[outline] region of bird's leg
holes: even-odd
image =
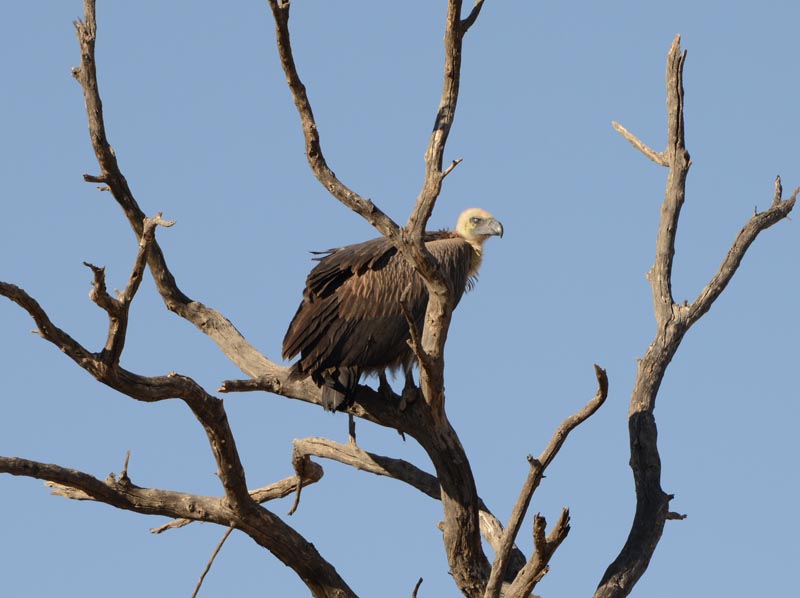
[[[378,390],[379,394],[387,400],[393,398],[394,392],[392,388],[387,379],[385,370],[378,373],[379,379],[379,386]]]
[[[416,385],[413,378],[413,365],[409,365],[404,371],[405,375],[405,383],[402,391],[400,405],[399,407],[401,411],[405,410],[409,404],[413,403],[419,397],[419,389]]]
[[[349,443],[353,445],[357,445],[356,438],[356,429],[354,416],[350,413],[348,413],[348,434],[349,438],[348,439]]]

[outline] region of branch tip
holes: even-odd
[[[607,373],[605,369],[594,363],[595,374],[598,382],[598,390],[602,395],[607,396],[609,383]]]
[[[615,121],[612,121],[612,127],[636,149],[646,156],[650,160],[662,166],[669,166],[669,164],[666,152],[658,152],[652,149],[643,142],[636,136],[619,123]]]
[[[191,596],[191,598],[196,598],[205,578],[222,547],[225,542],[234,530],[235,528],[232,524],[226,531],[212,553],[209,560],[206,565],[206,566],[201,574],[199,579]]]
[[[420,577],[415,585],[413,590],[412,593],[412,598],[417,598],[417,594],[420,587],[423,582],[423,578],[421,577]]]
[[[782,200],[782,186],[781,179],[780,175],[777,175],[775,181],[774,185],[775,189],[773,201],[773,205],[777,203]]]
[[[454,160],[453,160],[449,166],[442,172],[442,179],[443,179],[451,173],[463,160],[463,158],[459,158]]]
[[[129,481],[128,473],[128,467],[131,454],[131,450],[129,449],[126,454],[124,461],[123,467],[119,475],[120,481],[125,480]]]
[[[465,34],[469,29],[473,25],[477,19],[483,6],[484,0],[475,0],[474,5],[470,13],[466,18],[461,21],[460,25],[460,29],[461,35]]]

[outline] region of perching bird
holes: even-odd
[[[322,405],[332,411],[346,407],[361,376],[375,374],[379,375],[381,392],[389,390],[385,370],[395,371],[402,368],[406,376],[405,394],[414,387],[411,371],[416,358],[409,344],[409,325],[401,306],[401,298],[408,287],[409,292],[405,300],[418,330],[422,330],[428,295],[422,278],[387,238],[380,238],[327,251],[308,275],[302,301],[285,335],[282,353],[285,360],[300,354],[300,358],[291,368],[290,379],[301,379],[309,376],[322,390]],[[471,288],[482,260],[483,244],[490,236],[503,235],[503,225],[483,209],[471,208],[460,214],[454,231],[425,232],[425,245],[452,283],[456,306],[465,291]]]

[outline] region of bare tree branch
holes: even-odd
[[[234,530],[235,529],[232,525],[226,531],[212,553],[209,560],[200,576],[198,581],[190,598],[196,598],[204,580],[221,548],[225,542]]]
[[[36,478],[81,491],[85,497],[122,509],[144,514],[184,518],[227,525],[236,519],[236,515],[223,498],[193,495],[165,490],[138,487],[123,478],[118,479],[112,474],[102,481],[84,472],[55,465],[21,458],[0,456],[0,473]]]
[[[667,149],[661,154],[670,166],[657,237],[655,261],[648,275],[652,290],[657,330],[655,338],[638,364],[638,369],[629,407],[630,462],[634,477],[637,501],[634,518],[628,538],[616,559],[609,565],[595,592],[595,598],[615,598],[627,596],[646,569],[661,537],[666,520],[680,518],[668,509],[672,496],[661,488],[661,463],[657,445],[657,430],[654,412],[657,394],[666,369],[689,328],[707,311],[729,282],[739,265],[747,249],[759,233],[787,216],[794,206],[797,192],[788,200],[782,201],[780,182],[776,181],[776,192],[770,209],[753,216],[741,231],[718,271],[691,305],[679,305],[674,302],[671,289],[672,269],[679,215],[684,201],[686,180],[691,163],[684,139],[684,94],[682,78],[686,53],[680,50],[680,36],[676,36],[668,54],[666,77],[667,99]]]
[[[418,415],[412,409],[400,410],[401,397],[393,392],[390,400],[383,394],[365,385],[359,385],[353,395],[353,404],[344,409],[348,413],[376,424],[403,432],[418,428]],[[217,391],[223,393],[263,391],[317,405],[321,405],[319,388],[308,378],[298,381],[290,381],[285,373],[275,376],[265,376],[243,380],[226,380]]]
[[[475,0],[475,3],[470,13],[461,23],[461,29],[464,33],[474,24],[478,17],[483,6],[484,0]]]
[[[39,334],[60,349],[80,366],[99,381],[123,394],[140,401],[153,402],[179,397],[187,404],[204,427],[218,466],[218,474],[228,499],[235,506],[244,509],[253,504],[247,491],[244,472],[221,400],[209,395],[191,378],[174,373],[164,376],[148,377],[140,376],[120,367],[116,363],[109,365],[102,354],[91,353],[66,333],[52,323],[40,305],[21,288],[0,281],[0,293],[18,304],[32,316],[37,325]],[[123,340],[112,340],[121,347]]]
[[[748,248],[755,240],[759,233],[788,216],[795,204],[800,188],[795,188],[789,199],[783,201],[780,177],[776,177],[776,194],[771,205],[766,211],[754,214],[740,231],[735,239],[731,248],[715,274],[699,295],[688,307],[686,318],[688,327],[708,311],[715,301],[727,286],[741,263]]]
[[[0,473],[44,479],[55,494],[78,500],[93,500],[134,512],[178,518],[152,531],[156,533],[195,521],[213,522],[228,528],[196,586],[195,595],[221,546],[233,529],[241,529],[297,573],[315,597],[348,598],[356,595],[308,541],[259,503],[295,493],[294,513],[303,487],[321,479],[323,469],[308,457],[319,456],[405,482],[444,504],[443,538],[452,576],[464,596],[494,598],[504,592],[507,598],[527,596],[547,571],[549,560],[569,532],[569,511],[565,509],[548,535],[544,516],[533,517],[534,553],[527,562],[514,543],[537,486],[571,431],[595,412],[607,397],[608,383],[605,372],[595,365],[599,386],[596,396],[579,412],[563,421],[538,459],[528,458],[532,466],[505,530],[480,500],[465,451],[445,412],[443,353],[453,309],[453,291],[424,245],[423,235],[446,178],[460,162],[460,157],[443,168],[446,143],[453,123],[459,94],[463,38],[482,11],[484,0],[476,0],[469,14],[462,19],[462,0],[448,0],[442,92],[426,152],[424,182],[405,227],[401,228],[369,199],[361,197],[336,177],[325,160],[310,102],[294,63],[289,36],[289,0],[268,0],[275,20],[279,55],[302,125],[310,169],[331,194],[371,223],[420,273],[430,294],[424,327],[418,331],[409,317],[413,349],[420,363],[420,385],[424,399],[405,409],[365,386],[360,387],[347,413],[409,434],[419,442],[433,462],[436,477],[403,460],[367,453],[353,443],[344,445],[316,437],[295,441],[294,476],[250,492],[223,404],[191,378],[175,373],[145,378],[118,365],[125,346],[129,309],[148,265],[166,306],[209,336],[250,379],[225,381],[219,392],[265,391],[319,405],[320,390],[311,380],[289,381],[286,371],[256,350],[224,315],[186,296],[179,288],[154,235],[156,225],[172,226],[159,217],[147,219],[135,200],[107,137],[97,79],[94,50],[97,31],[94,0],[84,0],[84,20],[74,23],[81,49],[81,65],[72,71],[84,92],[91,141],[101,173],[83,176],[87,182],[100,183],[119,203],[140,243],[126,287],[114,298],[107,290],[105,269],[86,263],[93,273],[92,301],[109,315],[106,343],[98,353],[90,351],[53,323],[38,302],[17,286],[0,281],[0,294],[21,306],[34,320],[39,334],[103,384],[138,401],[155,402],[177,398],[186,403],[205,430],[225,496],[210,497],[135,486],[128,476],[128,458],[121,473],[102,481],[82,471],[20,458],[0,457]],[[729,283],[758,234],[790,214],[799,190],[785,201],[779,177],[771,206],[746,222],[715,274],[692,304],[676,305],[671,287],[675,240],[691,160],[685,146],[682,77],[686,53],[680,51],[680,37],[675,38],[667,60],[667,148],[657,153],[616,122],[613,127],[647,158],[669,168],[653,267],[649,273],[658,331],[640,364],[629,408],[631,459],[638,503],[629,538],[599,584],[596,596],[626,596],[644,572],[662,534],[666,520],[686,517],[669,510],[671,496],[662,490],[654,413],[656,395],[665,371],[687,330],[707,312]],[[481,532],[497,555],[491,569],[480,542]],[[411,595],[416,596],[422,582],[420,577]],[[510,574],[514,583],[500,588]]]
[[[310,437],[294,440],[293,454],[305,457],[313,456],[332,460],[345,464],[362,471],[399,480],[413,487],[432,498],[440,500],[440,492],[438,480],[432,475],[403,460],[379,455],[366,451],[351,443],[339,443],[322,437]]]
[[[125,288],[117,298],[111,297],[107,291],[105,279],[105,269],[86,262],[83,263],[94,272],[93,287],[89,297],[107,313],[109,318],[109,327],[107,341],[99,357],[110,367],[116,367],[123,351],[127,329],[129,308],[133,298],[138,289],[144,274],[146,259],[150,249],[155,242],[155,229],[157,225],[169,227],[174,225],[174,221],[164,221],[159,213],[153,219],[145,218],[142,236],[139,243],[139,250],[136,257],[129,280]]]
[[[414,207],[406,225],[406,237],[409,247],[405,254],[417,268],[425,281],[429,295],[429,299],[424,321],[422,343],[419,351],[427,356],[425,360],[420,360],[420,388],[424,397],[433,407],[434,416],[446,421],[444,414],[444,378],[443,352],[454,307],[453,292],[424,245],[423,235],[437,199],[441,191],[443,180],[452,169],[453,164],[443,172],[443,157],[446,144],[454,120],[460,84],[462,48],[464,35],[477,18],[483,4],[480,0],[466,20],[461,20],[462,0],[449,0],[444,39],[445,55],[443,84],[438,110],[425,154],[425,178]]]
[[[294,453],[306,457],[313,456],[333,460],[367,472],[401,481],[415,488],[433,499],[441,500],[441,491],[436,477],[403,460],[379,455],[365,451],[359,447],[350,443],[345,444],[318,437],[310,437],[294,441]],[[481,533],[495,552],[500,551],[500,543],[503,536],[503,528],[500,522],[489,510],[483,501],[479,499]],[[509,570],[512,578],[526,562],[524,555],[513,543],[508,550]]]
[[[632,133],[619,123],[612,121],[612,125],[614,129],[630,142],[632,146],[644,154],[644,155],[657,164],[663,166],[670,166],[665,152],[657,152],[653,150]]]
[[[666,79],[668,116],[668,144],[664,153],[669,163],[667,187],[661,209],[661,218],[657,237],[655,262],[648,275],[652,288],[655,316],[658,324],[656,338],[640,361],[629,408],[629,428],[631,452],[631,464],[636,488],[637,504],[631,531],[621,552],[607,570],[595,593],[595,598],[608,598],[627,595],[644,572],[662,534],[670,499],[660,486],[661,464],[657,446],[657,431],[654,414],[655,400],[663,375],[686,330],[685,326],[678,327],[673,314],[680,313],[672,300],[671,283],[671,272],[677,221],[684,198],[685,182],[690,164],[689,156],[684,146],[682,109],[683,105],[682,71],[685,55],[680,49],[680,37],[676,36],[668,54]]]
[[[564,508],[556,523],[550,533],[545,536],[546,522],[545,518],[538,514],[534,518],[533,534],[535,550],[534,554],[519,573],[514,581],[506,590],[505,598],[527,598],[535,586],[547,573],[549,561],[556,550],[570,532],[569,519],[569,510]]]
[[[253,500],[259,504],[273,500],[283,498],[297,491],[298,483],[298,477],[294,475],[257,489],[251,490],[250,495]],[[322,478],[324,473],[322,467],[315,463],[309,461],[303,472],[300,483],[303,487],[317,482]],[[177,519],[150,530],[151,533],[159,534],[171,529],[176,529],[192,523],[192,519]],[[69,498],[76,498],[74,495]]]
[[[189,406],[206,431],[225,493],[225,502],[236,514],[232,522],[296,571],[315,596],[355,596],[328,562],[323,559],[312,545],[290,527],[251,499],[247,490],[244,472],[222,402],[208,394],[190,378],[174,374],[158,377],[142,377],[117,367],[113,356],[122,345],[123,330],[110,333],[111,367],[98,355],[88,352],[68,335],[53,325],[38,303],[17,287],[0,282],[0,292],[22,306],[34,317],[41,335],[55,344],[101,382],[137,400],[155,401],[179,397]],[[94,53],[97,28],[94,0],[84,0],[84,20],[75,24],[81,51],[81,65],[72,72],[83,88],[91,140],[101,171],[101,175],[84,178],[106,184],[123,210],[140,241],[146,248],[144,215],[133,197],[106,136],[102,107],[98,89]],[[146,253],[148,264],[167,307],[192,322],[212,338],[233,362],[250,375],[268,375],[277,368],[257,352],[221,314],[189,299],[179,290],[154,239]],[[98,294],[101,307],[117,306],[102,294]],[[131,299],[135,285],[131,285]],[[118,328],[113,321],[110,328]]]
[[[499,598],[508,563],[508,557],[510,549],[518,533],[534,492],[543,477],[543,467],[539,461],[528,454],[528,461],[530,465],[530,472],[522,488],[518,499],[513,508],[509,522],[505,529],[499,548],[496,552],[486,589],[485,598]]]
[[[293,529],[267,510],[260,507],[247,511],[232,506],[228,498],[219,498],[134,486],[126,476],[110,476],[103,482],[84,472],[50,464],[13,457],[0,457],[0,473],[37,478],[75,489],[91,499],[122,509],[149,515],[160,515],[172,518],[183,518],[214,523],[227,527],[232,526],[246,533],[297,573],[310,589],[315,598],[355,598],[355,595],[338,575],[333,567],[320,556],[316,549]]]
[[[188,297],[182,292],[168,266],[158,243],[155,239],[147,255],[147,263],[167,308],[193,324],[216,343],[222,352],[244,373],[263,382],[256,388],[321,406],[319,388],[309,379],[297,381],[288,381],[288,368],[277,365],[255,349],[223,314]],[[74,23],[81,49],[81,66],[73,69],[73,75],[83,88],[91,141],[102,172],[100,176],[84,175],[85,180],[105,183],[125,214],[138,239],[142,239],[144,216],[129,187],[106,136],[102,106],[97,80],[95,61],[96,20],[93,0],[84,0],[85,16],[84,21]],[[360,417],[365,416],[375,423],[396,428],[396,405],[377,406],[374,401],[367,409],[354,408],[351,412]],[[370,389],[365,389],[364,397],[374,396]]]
[[[363,217],[384,236],[398,244],[400,232],[399,226],[368,199],[362,197],[340,181],[328,166],[323,154],[316,122],[305,87],[300,78],[294,61],[288,24],[291,4],[285,0],[268,0],[275,21],[277,46],[282,66],[287,78],[287,82],[300,118],[306,146],[306,155],[311,169],[315,176],[326,189],[343,204]]]
[[[608,380],[605,370],[595,365],[595,372],[598,382],[598,389],[594,397],[579,411],[566,419],[559,425],[547,446],[538,459],[528,456],[530,467],[529,473],[514,507],[499,547],[496,552],[484,598],[499,598],[508,565],[508,558],[534,493],[543,478],[546,469],[556,456],[571,431],[595,413],[606,400],[608,393]],[[549,559],[549,554],[547,559],[542,561],[545,566]],[[534,587],[530,587],[525,595],[529,594]]]
[[[107,138],[97,78],[95,58],[95,45],[97,30],[94,0],[84,0],[84,19],[74,23],[81,52],[81,66],[73,68],[73,75],[83,89],[91,143],[101,171],[101,175],[83,175],[86,182],[104,182],[124,212],[137,238],[142,239],[145,215],[136,201],[120,168],[114,152]],[[248,342],[226,317],[218,312],[186,296],[178,287],[174,277],[167,266],[158,242],[154,242],[147,256],[147,262],[159,292],[167,308],[193,324],[212,339],[232,362],[244,372],[252,377],[268,375],[285,376],[285,369],[269,361]]]
[[[142,489],[132,486],[127,479],[99,481],[85,473],[41,463],[4,457],[0,457],[0,472],[35,477],[78,489],[95,500],[121,508],[143,513],[214,522],[226,526],[233,523],[297,572],[316,597],[355,596],[332,566],[297,532],[251,499],[247,490],[244,472],[222,402],[208,394],[190,378],[173,373],[166,376],[143,377],[119,367],[110,368],[95,354],[89,352],[51,322],[39,304],[18,287],[0,282],[0,292],[27,310],[36,322],[41,336],[53,343],[102,383],[139,401],[153,402],[180,397],[191,409],[206,431],[218,468],[217,473],[225,491],[225,499],[215,499],[161,490]]]
[[[463,36],[478,16],[482,3],[478,3],[470,16],[463,23],[461,19],[462,0],[449,0],[445,32],[445,62],[443,88],[434,126],[425,155],[425,177],[423,186],[405,229],[401,229],[371,202],[354,193],[337,179],[323,158],[319,136],[310,103],[293,59],[288,26],[290,3],[282,0],[268,0],[276,25],[276,38],[280,60],[302,124],[308,161],[314,175],[339,201],[362,216],[390,240],[418,271],[425,282],[429,296],[422,337],[422,350],[428,358],[420,360],[420,384],[425,406],[416,405],[416,417],[422,418],[412,434],[428,453],[435,467],[440,484],[445,523],[443,533],[445,549],[454,579],[460,590],[470,598],[481,597],[490,566],[481,546],[477,489],[463,448],[444,411],[444,364],[442,356],[454,305],[453,292],[423,242],[423,233],[440,191],[444,175],[442,169],[444,148],[452,125],[458,96]]]

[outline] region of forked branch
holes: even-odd
[[[322,478],[324,473],[322,467],[310,461],[299,478],[295,475],[280,480],[249,492],[252,499],[259,504],[286,497],[298,491],[298,487],[303,487],[316,483]],[[150,530],[153,534],[159,534],[172,529],[180,528],[192,523],[192,519],[181,518],[171,521]]]
[[[299,75],[294,61],[288,24],[291,5],[287,0],[268,0],[276,25],[276,38],[279,57],[296,107],[301,120],[301,124],[305,140],[307,158],[312,171],[322,185],[343,204],[363,217],[384,236],[398,244],[400,232],[400,227],[368,199],[364,198],[344,184],[329,167],[323,153],[317,126],[309,98]]]
[[[254,501],[247,490],[244,471],[222,401],[208,394],[191,378],[173,373],[164,376],[144,377],[119,367],[109,367],[99,353],[92,353],[54,324],[39,304],[21,288],[0,281],[0,293],[19,305],[33,317],[40,335],[53,344],[99,381],[123,394],[140,401],[155,402],[176,398],[183,400],[203,426],[217,464],[217,473],[225,493],[224,498],[198,497],[190,494],[136,487],[124,476],[102,482],[85,473],[53,465],[15,458],[0,457],[0,472],[39,478],[81,491],[77,498],[89,498],[121,508],[143,513],[214,522],[227,526],[232,524],[246,533],[298,573],[315,597],[350,597],[354,595],[332,566],[319,555],[315,548],[293,529]]]
[[[127,476],[118,479],[113,475],[102,481],[84,472],[51,464],[13,457],[0,457],[0,473],[29,477],[47,481],[65,487],[80,491],[84,499],[94,500],[122,509],[144,514],[172,517],[188,518],[226,525],[237,517],[223,498],[218,498],[186,494],[172,491],[138,487],[131,483]],[[55,493],[65,495],[56,488]]]
[[[594,414],[606,400],[608,393],[608,379],[605,370],[595,365],[595,373],[598,383],[598,388],[594,397],[579,411],[564,420],[556,430],[547,446],[537,460],[529,455],[528,460],[530,467],[528,476],[520,492],[519,498],[512,509],[512,513],[494,560],[484,598],[498,598],[508,565],[508,556],[511,551],[532,498],[542,479],[547,468],[558,453],[570,432]],[[536,552],[528,563],[535,562],[539,564],[538,572],[547,565],[552,552],[542,554],[537,543]],[[521,583],[525,590],[524,597],[529,595],[538,579],[538,577],[529,588],[527,579]],[[506,591],[506,596],[514,596]]]
[[[379,455],[366,451],[351,443],[343,444],[325,438],[311,437],[294,441],[293,462],[297,456],[308,457],[313,456],[333,460],[350,466],[358,470],[394,479],[405,483],[436,500],[442,499],[438,479],[433,475],[420,469],[411,463],[403,460]],[[482,500],[479,500],[479,512],[481,534],[495,552],[499,551],[503,533],[502,524],[489,510]],[[513,576],[526,562],[525,556],[515,545],[508,550],[509,568]]]
[[[91,143],[101,171],[99,175],[83,175],[86,181],[104,183],[124,213],[137,238],[141,240],[144,233],[145,214],[139,206],[121,170],[106,133],[103,109],[96,72],[95,49],[97,26],[94,0],[84,0],[84,19],[74,23],[81,54],[81,64],[72,71],[83,91]],[[252,376],[272,375],[285,376],[284,370],[267,359],[250,344],[222,314],[186,296],[180,289],[167,265],[159,244],[154,241],[147,255],[147,263],[160,294],[167,308],[193,324],[212,339],[230,360],[245,373]]]
[[[784,200],[780,176],[775,179],[775,193],[770,207],[765,211],[755,213],[738,233],[728,253],[720,265],[718,270],[696,299],[689,305],[686,317],[687,325],[691,325],[710,309],[713,303],[727,286],[741,263],[748,248],[755,240],[759,233],[788,216],[795,204],[800,188],[795,188],[789,198]]]
[[[154,238],[147,253],[147,264],[166,307],[191,323],[215,342],[228,359],[247,375],[264,382],[258,388],[320,406],[320,389],[309,379],[297,381],[288,379],[288,368],[277,365],[252,346],[225,315],[187,296],[179,287],[174,276],[167,266],[166,259],[158,243]],[[83,175],[88,182],[103,182],[122,209],[139,241],[143,238],[145,216],[130,189],[107,137],[95,64],[95,43],[97,32],[94,0],[84,0],[84,20],[75,23],[81,54],[81,65],[73,69],[73,75],[82,87],[86,108],[91,143],[101,171],[101,175]],[[395,427],[397,409],[390,405],[368,409],[371,421],[386,426]],[[356,415],[366,413],[362,408]]]
[[[685,144],[683,70],[686,54],[680,47],[680,36],[676,36],[668,54],[666,74],[667,102],[667,148],[657,154],[624,132],[624,128],[615,126],[621,133],[648,157],[669,167],[666,189],[657,236],[655,261],[647,276],[651,284],[657,331],[656,336],[639,363],[629,408],[630,462],[633,473],[637,499],[635,515],[628,538],[619,554],[606,571],[595,593],[596,598],[615,598],[627,596],[646,569],[661,537],[666,520],[679,518],[668,509],[672,497],[661,488],[661,463],[657,443],[657,430],[654,412],[657,393],[666,370],[688,329],[708,310],[727,285],[738,268],[747,249],[759,233],[786,217],[794,207],[797,191],[787,200],[782,200],[782,189],[778,178],[772,205],[764,212],[755,214],[740,232],[718,271],[691,305],[679,305],[674,302],[671,286],[673,261],[679,216],[685,197],[686,180],[691,163]]]
[[[445,63],[442,95],[425,157],[426,166],[424,183],[406,227],[401,229],[370,201],[359,196],[337,179],[325,161],[316,124],[306,91],[298,74],[292,53],[288,23],[291,3],[281,0],[268,0],[276,26],[276,38],[281,64],[301,120],[309,164],[314,175],[339,201],[362,216],[394,244],[400,252],[417,270],[425,282],[429,297],[420,347],[415,350],[425,358],[420,358],[420,386],[426,407],[415,405],[416,417],[423,421],[412,434],[425,449],[436,468],[444,514],[444,543],[453,578],[461,591],[470,598],[482,596],[490,565],[481,547],[477,489],[464,450],[444,411],[444,364],[442,356],[454,305],[453,292],[423,242],[423,234],[446,175],[452,168],[443,171],[443,153],[455,113],[459,89],[462,42],[465,33],[478,17],[483,2],[477,2],[468,18],[461,20],[462,1],[449,0],[445,32]]]
[[[509,598],[527,598],[535,586],[548,573],[548,564],[553,554],[569,533],[570,529],[569,523],[570,519],[568,509],[564,508],[557,521],[550,533],[546,535],[546,519],[538,513],[534,518],[533,535],[535,550],[534,555],[520,572],[512,584],[506,589],[505,596]]]
[[[127,329],[129,309],[134,296],[138,289],[144,274],[147,257],[152,246],[155,242],[155,229],[158,225],[169,227],[174,225],[174,221],[166,221],[161,218],[160,212],[153,219],[146,218],[144,222],[143,233],[139,243],[139,250],[136,257],[129,280],[124,289],[116,298],[111,296],[107,290],[105,278],[105,269],[86,262],[83,263],[93,271],[94,277],[90,294],[92,301],[108,313],[109,321],[109,329],[106,343],[100,355],[100,359],[104,361],[109,367],[117,367],[124,347]]]

